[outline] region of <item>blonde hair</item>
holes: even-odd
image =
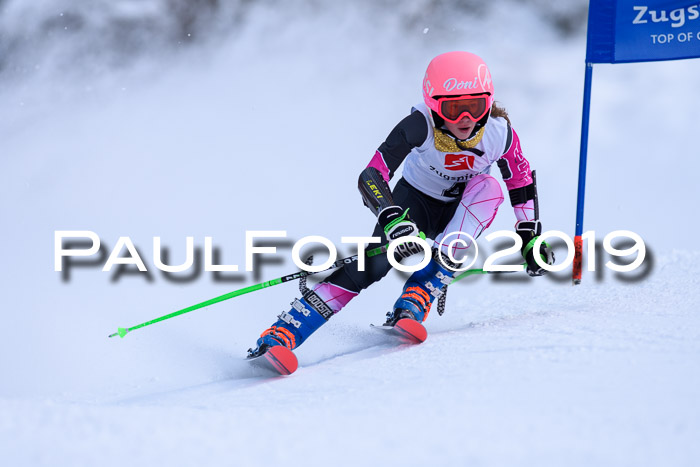
[[[494,101],[494,102],[491,109],[490,116],[495,117],[502,117],[508,122],[509,126],[511,123],[508,116],[508,113],[505,108],[500,106],[497,102]]]

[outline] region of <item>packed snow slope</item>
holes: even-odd
[[[700,169],[696,145],[699,61],[595,67],[585,225],[599,240],[616,229],[637,232],[646,242],[647,256],[639,272],[615,273],[604,265],[611,257],[600,249],[595,272],[585,273],[583,285],[571,288],[567,270],[534,280],[522,274],[470,278],[451,286],[445,315],[428,317],[429,340],[421,346],[400,346],[368,327],[381,321],[398,295],[405,276],[396,272],[364,292],[298,350],[300,370],[288,378],[269,377],[243,360],[246,350],[297,294],[295,283],[269,288],[134,331],[123,339],[108,339],[106,335],[235,289],[294,272],[290,244],[306,235],[323,235],[336,243],[343,256],[352,252],[339,238],[369,234],[375,221],[356,193],[356,178],[387,133],[421,98],[420,87],[426,63],[437,53],[460,48],[481,54],[491,66],[498,100],[506,106],[537,175],[544,228],[574,234],[585,38],[560,38],[531,10],[509,3],[478,19],[465,14],[410,29],[347,4],[316,14],[278,14],[261,4],[235,36],[165,63],[149,59],[130,69],[83,76],[75,69],[47,77],[39,74],[0,88],[0,217],[2,224],[2,337],[0,344],[0,447],[4,465],[328,465],[697,465],[700,460],[700,334],[695,173]],[[185,261],[185,238],[191,235],[200,254],[207,236],[213,237],[220,263],[240,265],[240,273],[164,275],[154,267],[153,239],[159,235],[173,265]],[[100,236],[104,254],[63,273],[54,271],[54,231],[89,230]],[[288,239],[252,273],[244,271],[246,230],[286,230]],[[149,270],[100,271],[121,236],[130,236]],[[490,231],[512,229],[515,219],[506,201]],[[495,247],[480,238],[480,264]],[[562,243],[555,250],[560,262],[567,256]]]

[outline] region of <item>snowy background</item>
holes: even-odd
[[[597,241],[616,229],[632,230],[644,238],[649,254],[640,273],[616,274],[601,265],[611,258],[601,250],[597,273],[585,273],[582,287],[570,287],[570,269],[548,277],[471,278],[451,287],[446,315],[429,317],[427,343],[403,349],[368,328],[381,321],[400,291],[403,278],[396,272],[363,293],[297,351],[301,369],[289,378],[271,378],[243,361],[246,350],[297,294],[295,282],[260,291],[139,330],[122,339],[106,339],[111,333],[229,291],[293,272],[290,242],[306,235],[323,235],[340,245],[340,236],[368,235],[375,220],[356,192],[356,178],[387,133],[421,98],[420,88],[425,67],[434,54],[465,49],[483,55],[492,70],[498,100],[506,106],[538,179],[544,228],[574,234],[584,61],[586,2],[502,1],[331,1],[0,0],[0,212],[1,232],[0,449],[4,465],[326,465],[697,465],[700,461],[700,335],[696,198],[697,148],[698,60],[594,67],[585,230],[595,230]],[[278,262],[266,262],[254,273],[164,275],[154,267],[152,237],[161,236],[171,264],[183,263],[186,235],[201,252],[205,236],[213,236],[222,263],[244,265],[245,230],[287,230],[289,242],[279,244]],[[63,274],[53,271],[55,230],[92,230],[101,237],[105,256]],[[130,236],[142,255],[150,274],[100,270],[120,236]],[[491,230],[511,229],[515,218],[506,202]]]

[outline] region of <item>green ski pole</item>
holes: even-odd
[[[118,328],[117,332],[109,335],[109,338],[117,336],[122,338],[128,333],[134,330],[162,321],[220,302],[242,295],[255,291],[312,275],[338,268],[352,262],[357,261],[357,254],[349,257],[337,260],[328,268],[322,271],[311,272],[305,271],[301,271],[268,281],[236,290],[191,306],[182,309],[140,324],[127,328]]]
[[[353,255],[336,261],[328,268],[322,271],[311,272],[305,271],[301,271],[268,281],[242,288],[202,302],[154,319],[131,327],[125,328],[119,327],[116,332],[107,336],[110,338],[117,336],[122,338],[132,331],[162,321],[202,308],[242,295],[269,287],[341,267],[352,262],[357,261],[357,255]],[[476,274],[485,274],[493,272],[480,269],[466,270],[454,279],[454,281],[459,280],[469,275]],[[388,245],[384,245],[368,251],[366,254],[370,257],[386,252]]]
[[[455,282],[471,275],[482,274],[507,273],[517,272],[519,271],[488,271],[481,269],[470,269],[462,272],[455,277],[452,282]],[[367,251],[367,256],[370,257],[378,255],[387,252],[389,244],[387,244],[382,246],[374,248],[374,249]],[[420,238],[424,239],[427,237],[421,231],[419,234]],[[522,266],[526,267],[528,263],[522,263]]]
[[[480,269],[470,269],[464,271],[456,276],[455,277],[452,282],[453,283],[471,275],[484,274],[492,274],[509,273],[520,272],[518,271],[495,271]],[[527,263],[522,263],[522,266],[526,267]]]
[[[451,283],[454,284],[454,282],[458,281],[464,278],[472,275],[487,274],[514,273],[519,271],[495,271],[480,269],[468,269],[455,276]],[[445,311],[446,301],[447,288],[443,288],[444,293],[439,296],[437,304],[437,312],[441,317]],[[525,262],[521,265],[525,266]]]
[[[275,279],[233,291],[228,293],[205,301],[137,325],[127,328],[118,328],[117,332],[109,335],[109,339],[116,336],[123,338],[128,333],[134,330],[162,321],[217,303],[242,295],[276,285],[319,273],[324,272],[341,267],[357,260],[357,255],[353,255],[336,261],[328,268],[322,271],[313,272],[301,271]],[[387,244],[368,251],[367,256],[371,257],[386,251]]]

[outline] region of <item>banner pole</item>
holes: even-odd
[[[582,254],[583,242],[582,238],[583,230],[584,202],[588,143],[589,121],[591,93],[591,89],[593,65],[590,61],[586,63],[583,101],[582,122],[579,167],[578,190],[575,236],[574,238],[575,254],[573,264],[572,280],[574,285],[578,285],[581,283],[582,271]]]

